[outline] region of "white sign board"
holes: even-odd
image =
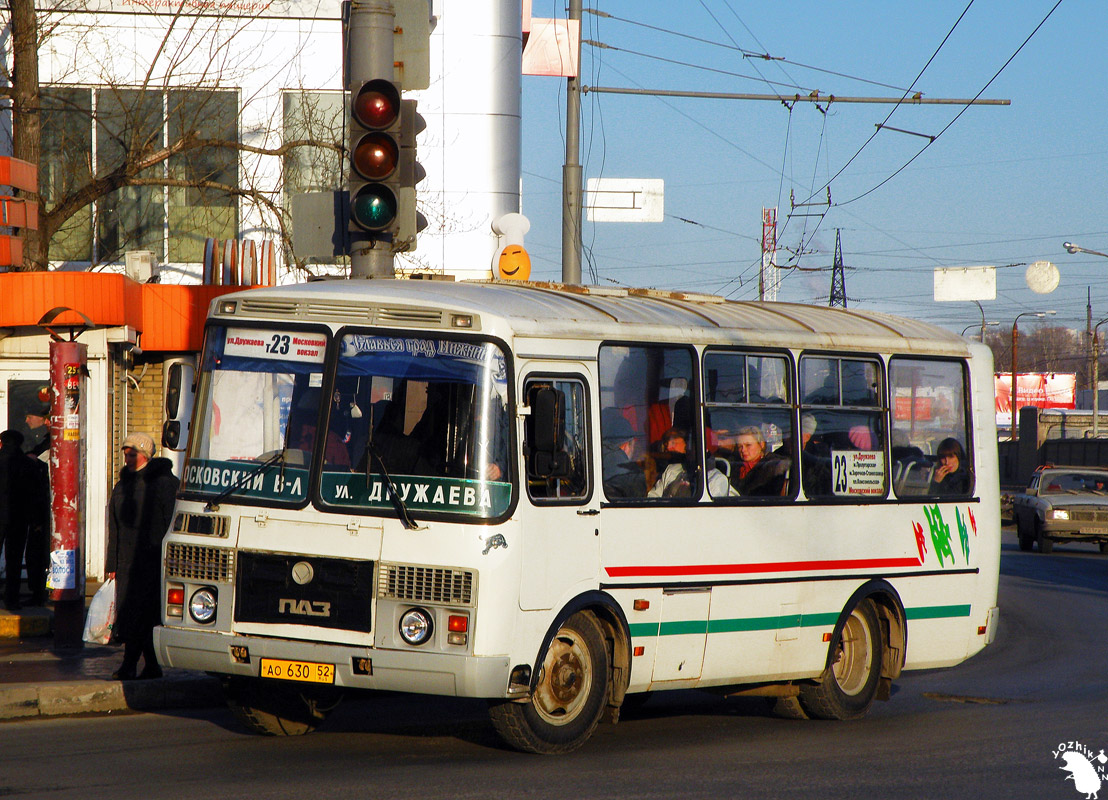
[[[587,220],[595,222],[662,222],[664,217],[664,181],[660,179],[627,179],[591,178],[587,180],[586,195]]]
[[[273,359],[323,364],[327,340],[325,335],[305,332],[269,331],[258,329],[246,329],[228,328],[226,335],[223,355],[259,359]]]
[[[996,299],[996,281],[995,266],[969,266],[963,267],[935,268],[934,273],[934,298],[935,302],[954,301],[991,300]]]
[[[833,489],[835,495],[850,496],[868,495],[879,496],[884,494],[884,453],[879,451],[832,451]]]

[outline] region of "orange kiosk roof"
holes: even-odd
[[[221,295],[251,287],[237,286],[140,284],[123,275],[113,273],[53,272],[10,272],[0,274],[0,328],[37,326],[44,315],[52,309],[62,307],[81,312],[97,327],[129,326],[142,333],[141,345],[144,351],[199,351],[202,345],[203,325],[211,300]],[[78,314],[65,311],[53,320],[51,327],[63,327],[86,324]]]

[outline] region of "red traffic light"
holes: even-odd
[[[362,136],[356,144],[351,158],[352,164],[359,175],[369,180],[383,180],[394,172],[399,162],[399,149],[395,139],[384,133],[374,132]]]
[[[398,120],[400,112],[400,97],[398,89],[392,82],[381,79],[374,79],[362,85],[352,103],[351,112],[356,122],[363,127],[372,130],[380,130],[390,127]]]

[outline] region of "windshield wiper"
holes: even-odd
[[[248,480],[279,461],[284,465],[284,461],[286,453],[286,448],[282,448],[273,455],[260,463],[252,469],[239,475],[225,490],[205,504],[204,511],[209,512],[217,510],[220,503],[241,487]]]
[[[373,441],[372,430],[366,443],[366,452],[377,462],[380,472],[384,479],[389,493],[403,526],[408,530],[425,530],[427,526],[420,526],[413,519],[391,476],[386,469],[382,458]],[[366,469],[367,481],[371,470],[370,463],[367,459]]]

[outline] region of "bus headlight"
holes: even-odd
[[[1069,509],[1053,509],[1050,513],[1050,518],[1057,520],[1069,520]]]
[[[412,608],[405,612],[400,619],[399,630],[402,639],[409,645],[418,646],[423,644],[430,640],[433,630],[433,624],[431,616],[428,612],[420,608]]]
[[[189,612],[192,619],[200,624],[208,624],[215,619],[217,607],[217,596],[215,588],[204,587],[194,592],[189,601]]]

